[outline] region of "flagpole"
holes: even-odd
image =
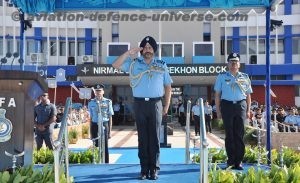
[[[73,89],[71,85],[70,98],[71,96],[71,100],[72,102]]]
[[[56,85],[54,92],[54,102],[53,102],[55,106],[56,104],[56,93],[57,87]]]

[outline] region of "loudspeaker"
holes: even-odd
[[[73,57],[68,57],[68,65],[75,65],[75,58]]]
[[[257,64],[257,55],[251,55],[250,58],[250,64]]]

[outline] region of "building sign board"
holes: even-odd
[[[220,74],[218,73],[226,72],[227,68],[227,64],[226,63],[222,64],[218,64],[168,64],[168,68],[171,76],[214,76]],[[124,76],[129,74],[120,70],[113,68],[111,64],[92,65],[90,64],[80,64],[78,65],[77,66],[77,75],[80,76]],[[241,64],[241,69],[240,69],[243,73],[244,68],[244,64]]]

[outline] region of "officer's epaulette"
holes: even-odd
[[[248,77],[248,74],[246,73],[240,72],[240,74],[246,77]]]
[[[165,62],[162,60],[156,60],[157,63],[161,63],[159,64],[165,65]]]

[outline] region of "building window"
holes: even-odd
[[[183,45],[181,44],[174,44],[174,56],[177,57],[183,57]]]
[[[102,44],[103,43],[99,42],[99,50],[97,50],[97,41],[92,41],[92,52],[93,56],[97,56],[97,51],[99,54],[100,57],[102,54]]]
[[[211,40],[211,35],[206,33],[203,35],[203,41],[208,42],[212,41]]]
[[[249,39],[248,42],[248,53],[251,55],[253,55],[257,53],[256,44],[256,39]],[[247,54],[247,39],[240,39],[240,54]]]
[[[85,54],[85,42],[81,41],[78,41],[77,44],[77,52],[78,56],[86,55]]]
[[[158,43],[157,53],[156,51],[155,56],[158,57],[159,57],[159,48],[161,45],[161,57],[183,57],[183,43],[179,42],[161,42],[163,43]]]
[[[227,49],[226,54],[228,54],[232,52],[232,40],[231,39],[227,39]],[[221,55],[225,55],[225,40],[221,40]]]
[[[3,40],[4,39],[0,38],[0,55],[3,55]]]
[[[259,39],[259,54],[265,54],[266,52],[265,43],[265,39]]]
[[[193,45],[193,56],[214,56],[214,43],[212,42],[194,42]]]
[[[31,53],[35,53],[35,44],[34,40],[27,40],[26,43],[26,48],[28,57],[30,54]]]
[[[252,54],[250,55],[255,54],[257,53],[256,40],[257,39],[249,39],[249,54]]]
[[[298,37],[293,37],[292,42],[292,46],[293,44],[292,49],[292,53],[295,54],[300,54],[300,38]]]
[[[59,49],[60,53],[60,56],[66,56],[66,42],[64,41],[60,41],[59,43],[59,47],[60,51]]]
[[[41,43],[41,53],[44,53],[46,56],[47,52],[47,41],[46,40],[42,40]]]
[[[240,39],[240,49],[239,53],[242,54],[247,54],[247,39]]]
[[[112,44],[112,42],[107,44],[107,56],[119,56],[121,55],[127,51],[128,51],[130,47],[130,43],[120,42],[117,43],[113,42]]]
[[[74,57],[75,55],[75,42],[73,41],[69,41],[68,44],[69,44],[68,51],[68,56]]]
[[[169,44],[162,44],[161,47],[161,56],[164,57],[172,57],[173,55],[173,45]]]
[[[300,86],[295,86],[295,95],[296,97],[300,97]]]
[[[119,23],[112,23],[112,34],[119,34]]]
[[[57,52],[56,41],[50,41],[50,56],[56,56],[57,54]]]
[[[7,50],[7,53],[13,53],[14,51],[13,44],[13,40],[12,39],[8,39],[6,40],[7,44],[7,48],[6,46]]]
[[[284,40],[282,39],[278,39],[278,52],[279,54],[284,53]],[[270,54],[275,54],[275,39],[270,39]]]
[[[300,4],[300,0],[293,0],[292,3],[293,4]]]

